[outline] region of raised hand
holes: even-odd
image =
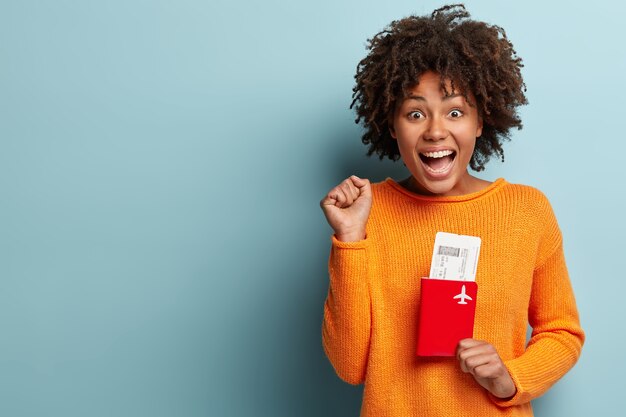
[[[366,179],[362,179],[353,175],[345,180],[335,187],[321,200],[320,205],[329,224],[333,228],[336,238],[341,241],[357,241],[365,238],[365,230],[372,203],[372,198],[370,182]]]
[[[472,339],[463,339],[458,343],[456,354],[458,360],[462,371],[471,374],[478,383],[498,398],[509,398],[516,394],[516,387],[497,351],[494,346],[484,341]]]

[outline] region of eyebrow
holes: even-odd
[[[444,96],[443,99],[444,101],[458,97],[463,97],[463,95],[462,94],[454,93],[456,94],[452,94]],[[424,97],[415,95],[410,95],[406,98],[408,99],[412,99],[418,101],[424,101],[425,103],[426,99]]]

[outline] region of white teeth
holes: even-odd
[[[440,158],[451,155],[454,152],[451,150],[442,150],[444,151],[430,152],[422,153],[422,155],[423,155],[430,158]]]

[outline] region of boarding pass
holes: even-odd
[[[481,243],[481,239],[479,237],[455,234],[443,232],[438,232],[436,236],[431,265],[430,274],[430,278],[452,280],[475,281],[477,266]]]

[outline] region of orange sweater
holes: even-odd
[[[530,400],[541,395],[571,368],[578,359],[584,339],[564,258],[560,230],[549,203],[543,194],[531,187],[511,184],[500,178],[483,190],[468,195],[448,197],[426,197],[410,193],[391,179],[373,185],[373,205],[368,222],[366,239],[358,242],[340,242],[333,237],[329,263],[330,281],[324,312],[322,335],[324,349],[338,375],[351,384],[365,383],[361,416],[429,416],[532,416]],[[474,338],[487,341],[496,347],[518,389],[516,395],[508,401],[498,400],[476,383],[472,376],[461,371],[455,357],[416,357],[417,328],[420,294],[420,278],[428,276],[435,236],[438,231],[482,237],[482,243],[476,278],[479,290],[476,305]],[[533,327],[532,338],[526,344],[527,324]]]

